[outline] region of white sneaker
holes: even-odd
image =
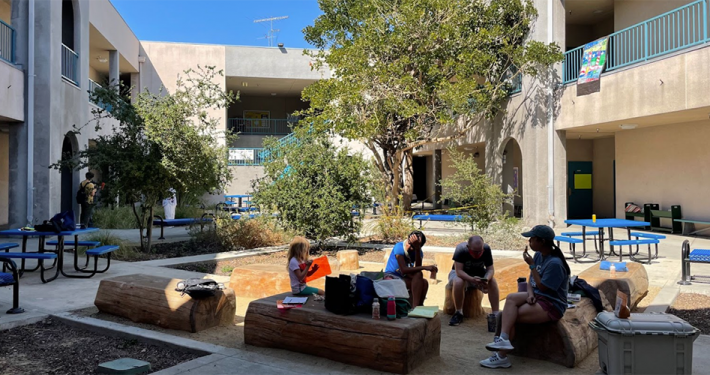
[[[503,358],[499,357],[498,353],[496,351],[491,357],[486,359],[479,362],[481,366],[488,368],[509,368],[512,366],[508,358],[508,357]]]
[[[486,349],[492,351],[505,350],[509,351],[514,349],[514,348],[510,342],[510,341],[499,337],[495,337],[493,342],[486,345]]]

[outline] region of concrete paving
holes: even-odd
[[[79,318],[68,313],[74,310],[91,307],[100,281],[105,278],[131,274],[148,274],[176,278],[201,277],[207,276],[222,282],[228,282],[228,277],[179,270],[165,267],[172,264],[252,255],[258,252],[229,252],[174,259],[130,263],[112,261],[111,269],[106,274],[99,274],[89,279],[71,279],[60,276],[57,280],[47,284],[41,283],[38,272],[26,273],[21,282],[21,304],[26,310],[24,314],[10,315],[3,313],[11,307],[12,288],[0,288],[0,330],[35,322],[52,315],[64,320],[87,326],[106,334],[137,336],[166,345],[176,345],[194,348],[206,352],[206,356],[162,371],[157,374],[221,374],[238,372],[274,374],[287,373],[367,373],[371,371],[299,354],[293,354],[300,359],[293,361],[282,355],[271,355],[201,343],[161,333],[90,318]],[[710,239],[669,235],[659,246],[659,259],[645,266],[649,276],[650,285],[662,289],[646,311],[665,311],[680,292],[710,294],[710,285],[695,283],[689,286],[681,286],[676,283],[680,277],[680,250],[683,240],[690,239],[692,248],[710,248]],[[701,335],[694,344],[694,373],[710,373],[710,358],[705,354],[710,352],[710,336]],[[466,229],[444,228],[426,228],[429,234],[464,234]],[[189,238],[189,233],[186,228],[166,228],[166,237],[173,235],[178,238]],[[494,250],[495,257],[520,257],[520,250]],[[597,263],[570,263],[574,275]],[[710,275],[710,265],[695,265],[692,272]],[[65,269],[72,269],[73,253],[65,253]],[[452,247],[427,247],[427,251],[438,252],[452,252]],[[123,238],[137,237],[137,230],[116,232]],[[615,238],[623,238],[626,231],[615,231]],[[0,238],[0,242],[18,242],[13,239]],[[283,246],[259,251],[280,251]],[[36,242],[30,242],[29,249],[36,248]],[[594,252],[591,242],[589,251]]]

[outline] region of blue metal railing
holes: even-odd
[[[258,166],[263,164],[264,158],[264,148],[229,148],[229,152],[228,163],[231,166]]]
[[[1,20],[0,21],[0,59],[4,60],[11,63],[15,62],[16,31],[10,26]]]
[[[63,77],[75,85],[79,86],[77,70],[78,70],[78,54],[68,47],[62,43],[61,59],[61,73]]]
[[[96,82],[90,79],[89,80],[89,90],[87,90],[91,93],[93,93],[96,88],[101,88],[102,86]]]
[[[228,121],[228,128],[232,131],[247,135],[282,135],[291,133],[291,128],[292,122],[286,119],[257,119],[235,118],[230,118]]]
[[[706,0],[698,0],[685,5],[609,35],[609,40],[607,50],[606,67],[605,71],[610,71],[706,42],[708,38],[707,28],[708,16]],[[563,82],[568,83],[577,80],[582,63],[583,45],[565,53],[563,65]]]

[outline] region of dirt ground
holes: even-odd
[[[0,373],[7,375],[19,374],[94,374],[99,364],[121,358],[132,358],[149,362],[153,371],[158,371],[202,356],[160,346],[141,343],[135,340],[129,340],[105,336],[88,331],[68,326],[55,319],[50,318],[41,322],[11,329],[0,333]]]
[[[415,370],[412,374],[457,374],[476,372],[493,374],[496,370],[481,368],[477,362],[490,356],[484,345],[492,340],[492,334],[488,332],[485,318],[464,321],[462,325],[455,327],[448,326],[450,316],[442,313],[445,291],[445,283],[440,281],[435,284],[431,281],[426,306],[439,306],[440,312],[437,318],[441,320],[442,331],[441,336],[441,356],[431,360]],[[226,327],[217,327],[196,333],[164,329],[146,324],[134,323],[129,320],[100,312],[95,308],[76,311],[75,314],[119,323],[228,347],[263,353],[272,356],[289,359],[296,366],[302,362],[323,364],[324,372],[339,370],[347,373],[370,374],[374,371],[345,365],[324,359],[281,350],[251,347],[244,344],[244,317],[251,298],[237,297],[237,310],[233,325]],[[512,357],[513,368],[504,372],[512,374],[548,374],[559,372],[574,374],[595,374],[598,370],[598,355],[596,350],[576,368],[572,369],[543,361],[519,357]],[[364,264],[359,271],[372,270],[378,267],[372,264]],[[487,310],[490,306],[488,300],[484,299],[483,305]]]
[[[701,330],[701,334],[710,334],[710,296],[701,294],[691,293],[681,293],[676,300],[669,311],[669,313],[687,321],[693,326]]]

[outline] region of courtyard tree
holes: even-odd
[[[117,85],[106,88],[96,88],[90,95],[90,100],[99,106],[93,110],[93,124],[100,135],[95,140],[95,144],[79,152],[72,159],[64,159],[54,164],[55,169],[65,166],[78,169],[87,168],[101,171],[108,188],[103,195],[108,202],[118,200],[132,207],[140,232],[141,250],[149,251],[151,247],[152,221],[155,207],[161,199],[171,194],[170,189],[193,194],[203,194],[223,188],[231,178],[227,162],[228,153],[225,144],[229,142],[231,136],[217,130],[218,120],[210,116],[208,111],[212,109],[224,109],[237,98],[233,93],[224,91],[214,80],[223,73],[212,67],[199,67],[194,70],[190,69],[177,79],[175,89],[168,93],[163,90],[154,94],[146,90],[137,95],[133,103]],[[74,131],[81,132],[84,127],[79,127]]]
[[[275,138],[268,138],[264,143],[267,154],[264,166],[265,176],[253,182],[254,201],[261,206],[263,212],[278,211],[278,219],[284,228],[304,234],[308,238],[321,242],[331,237],[348,236],[358,231],[361,225],[361,220],[353,220],[352,213],[355,209],[364,215],[364,208],[371,204],[370,189],[369,163],[360,153],[352,153],[346,147],[336,147],[326,134],[301,129],[298,133],[298,141],[284,144]]]
[[[477,126],[494,119],[509,96],[512,80],[525,76],[536,77],[547,71],[550,65],[562,59],[559,46],[530,40],[530,34],[537,12],[531,0],[318,0],[322,13],[312,25],[304,29],[305,39],[318,49],[304,52],[312,56],[314,69],[330,70],[332,78],[317,81],[304,90],[303,99],[310,102],[310,108],[302,112],[306,123],[318,130],[327,129],[343,137],[361,141],[372,151],[377,168],[386,176],[388,200],[397,206],[401,196],[406,208],[411,200],[412,151],[426,144],[452,141],[464,136]]]

